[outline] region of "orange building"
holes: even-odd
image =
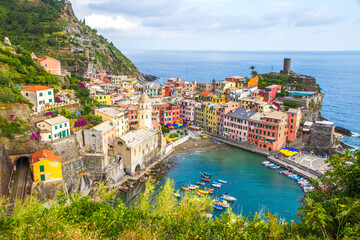
[[[59,76],[61,75],[61,63],[59,60],[46,56],[46,57],[38,59],[38,63],[42,66],[43,66],[46,71],[54,75]]]
[[[249,130],[248,135],[247,142],[254,144],[259,148],[271,151],[279,151],[286,142],[288,134],[288,115],[283,112],[273,111],[275,112],[263,113],[257,113],[251,117],[248,121],[249,123],[248,128]]]
[[[299,128],[301,120],[301,115],[302,117],[301,110],[299,109],[290,109],[287,111],[289,127],[288,138],[289,141],[294,141],[296,140],[297,132]]]
[[[257,76],[250,78],[247,84],[247,87],[258,86],[259,77]]]

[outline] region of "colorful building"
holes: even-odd
[[[155,113],[159,118],[160,124],[165,125],[169,123],[173,124],[173,123],[182,121],[181,120],[180,109],[180,105],[174,104],[161,103],[159,104],[154,104],[152,105],[153,113]]]
[[[61,167],[62,158],[58,156],[55,156],[53,151],[43,149],[39,151],[32,154],[31,164],[30,168],[32,173],[34,182],[39,182],[39,181],[43,182],[55,180],[60,180],[63,178],[62,173],[62,165]]]
[[[253,76],[255,77],[250,78],[247,82],[246,86],[249,87],[258,86],[259,78],[258,76]]]
[[[236,85],[236,83],[234,82],[224,81],[220,81],[215,84],[215,89],[214,93],[218,96],[220,96],[224,95],[226,89],[230,88],[231,87],[235,87]]]
[[[70,124],[69,119],[63,116],[60,116],[56,117],[37,122],[36,127],[40,129],[41,142],[42,141],[53,141],[62,138],[64,138],[70,135]]]
[[[264,101],[269,102],[270,102],[274,101],[277,97],[277,93],[281,92],[281,88],[283,88],[279,85],[271,85],[259,90],[259,95],[264,97]]]
[[[46,106],[54,105],[54,95],[53,88],[49,88],[44,86],[38,85],[36,86],[32,86],[21,90],[21,94],[34,105],[34,110],[37,112],[41,111]]]
[[[275,112],[263,113],[257,113],[249,119],[249,130],[247,142],[254,144],[260,149],[264,149],[270,151],[277,151],[281,149],[286,142],[288,134],[288,117],[286,113],[282,112],[274,111]]]
[[[288,134],[288,140],[291,141],[295,141],[297,136],[297,132],[300,126],[300,125],[302,114],[300,109],[290,109],[287,111],[289,127]]]
[[[98,94],[94,95],[94,97],[100,104],[108,106],[112,105],[112,99],[110,94]]]
[[[92,152],[100,153],[104,154],[108,154],[109,148],[109,143],[117,136],[116,131],[115,124],[110,120],[108,120],[88,130],[84,130],[84,140],[85,146],[87,151]]]
[[[61,62],[58,60],[47,56],[43,58],[39,58],[38,61],[39,64],[44,67],[45,71],[46,71],[54,75],[59,76],[61,75]]]
[[[251,110],[243,108],[238,108],[233,112],[229,113],[225,115],[224,120],[224,127],[223,136],[226,137],[231,138],[231,139],[240,141],[245,142],[247,141],[249,123],[248,122],[251,117],[256,114],[253,110]]]
[[[239,106],[240,104],[237,102],[229,102],[222,104],[220,109],[217,112],[217,122],[216,133],[222,135],[224,130],[224,123],[225,115],[236,110]]]
[[[102,121],[106,121],[108,120],[112,121],[115,125],[118,138],[120,136],[121,136],[129,131],[128,114],[126,111],[121,111],[114,108],[108,107],[104,107],[106,108],[95,109],[94,113],[97,117],[98,116],[102,117]]]
[[[224,80],[226,81],[235,83],[235,87],[239,88],[240,89],[244,88],[246,84],[246,79],[240,76],[231,76],[233,77],[229,77]]]
[[[194,123],[195,119],[195,102],[191,100],[182,100],[180,104],[180,119],[181,123],[190,124]]]

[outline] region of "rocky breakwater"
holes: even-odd
[[[345,136],[349,136],[348,137],[352,136],[352,135],[351,131],[345,128],[337,126],[336,128],[335,126],[335,132],[336,132]]]

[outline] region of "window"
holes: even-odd
[[[56,125],[55,128],[56,131],[58,129]]]
[[[51,135],[49,135],[48,138],[51,139]]]
[[[26,96],[28,96],[28,93],[26,91]]]
[[[40,98],[42,95],[43,97],[43,93],[39,93]]]
[[[64,126],[67,127],[67,123],[64,123]]]
[[[41,173],[45,172],[44,167],[44,165],[41,165],[40,167],[40,171]]]
[[[60,124],[60,128],[62,128],[62,124]]]
[[[51,95],[51,91],[48,91],[48,95]]]
[[[41,181],[45,181],[45,175],[43,173],[41,176],[40,174]]]
[[[52,101],[52,99],[49,99],[49,103],[53,102]]]

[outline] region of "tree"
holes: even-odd
[[[330,239],[359,239],[360,207],[360,149],[353,152],[347,150],[342,156],[334,155],[325,161],[333,170],[325,172],[325,176],[314,182],[314,185],[319,188],[315,191],[310,193],[301,201],[302,205],[299,209],[301,216],[301,231],[308,234],[310,233],[318,237]]]
[[[259,73],[256,71],[252,71],[252,75],[255,76]]]
[[[254,73],[255,66],[250,66],[249,69],[251,69],[251,74],[254,75],[253,73]]]

